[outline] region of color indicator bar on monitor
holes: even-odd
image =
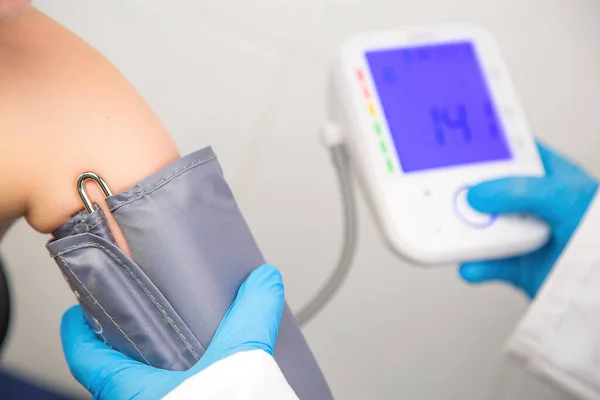
[[[363,70],[359,68],[356,72],[357,77],[360,83],[363,94],[367,102],[367,107],[370,114],[374,121],[373,126],[376,133],[380,138],[380,148],[386,159],[387,168],[389,172],[394,172],[394,166],[389,154],[387,146],[382,136],[383,132],[382,127],[380,123],[377,118],[377,111],[374,104],[372,99],[371,92],[368,87]]]

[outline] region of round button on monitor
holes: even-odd
[[[465,187],[458,191],[455,197],[455,212],[462,221],[470,226],[478,228],[485,228],[491,226],[497,219],[497,215],[493,215],[481,213],[472,208],[467,199],[469,187]]]

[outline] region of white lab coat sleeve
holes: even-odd
[[[189,378],[164,397],[164,400],[261,400],[294,400],[298,399],[286,380],[272,356],[261,350],[255,350],[236,353],[211,365],[207,368]]]
[[[574,235],[507,344],[508,355],[526,370],[552,384],[573,398],[585,400],[600,400],[600,194],[595,198]]]

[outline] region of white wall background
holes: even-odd
[[[129,77],[167,125],[184,154],[209,144],[215,148],[241,206],[268,259],[283,271],[292,308],[302,305],[326,277],[337,255],[341,232],[340,201],[326,152],[320,146],[316,133],[324,118],[327,71],[336,45],[347,35],[367,29],[463,20],[483,24],[498,37],[536,134],[600,175],[600,23],[600,2],[591,0],[76,0],[39,0],[36,5],[96,46]],[[471,289],[458,281],[455,268],[432,271],[419,270],[391,256],[384,246],[365,207],[361,203],[361,241],[355,270],[340,295],[319,318],[304,331],[338,399],[484,399],[500,365],[500,349],[527,305],[521,296],[504,286]],[[45,239],[22,223],[15,226],[2,244],[13,286],[14,316],[10,338],[3,355],[3,365],[40,380],[77,393],[84,393],[71,378],[62,357],[58,332],[60,316],[75,300],[43,247]],[[517,374],[502,398],[521,400],[560,399],[541,383]]]

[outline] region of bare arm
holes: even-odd
[[[108,181],[114,193],[123,190],[179,157],[178,150],[165,129],[149,107],[130,84],[104,57],[75,35],[37,10],[32,9],[19,19],[0,25],[0,234],[11,221],[24,215],[32,227],[43,233],[50,232],[68,220],[73,213],[83,208],[75,188],[75,180],[80,173],[89,170],[99,173]],[[88,191],[95,201],[102,199],[101,192],[91,184]],[[115,221],[109,221],[116,231]],[[121,246],[123,238],[117,238]]]

